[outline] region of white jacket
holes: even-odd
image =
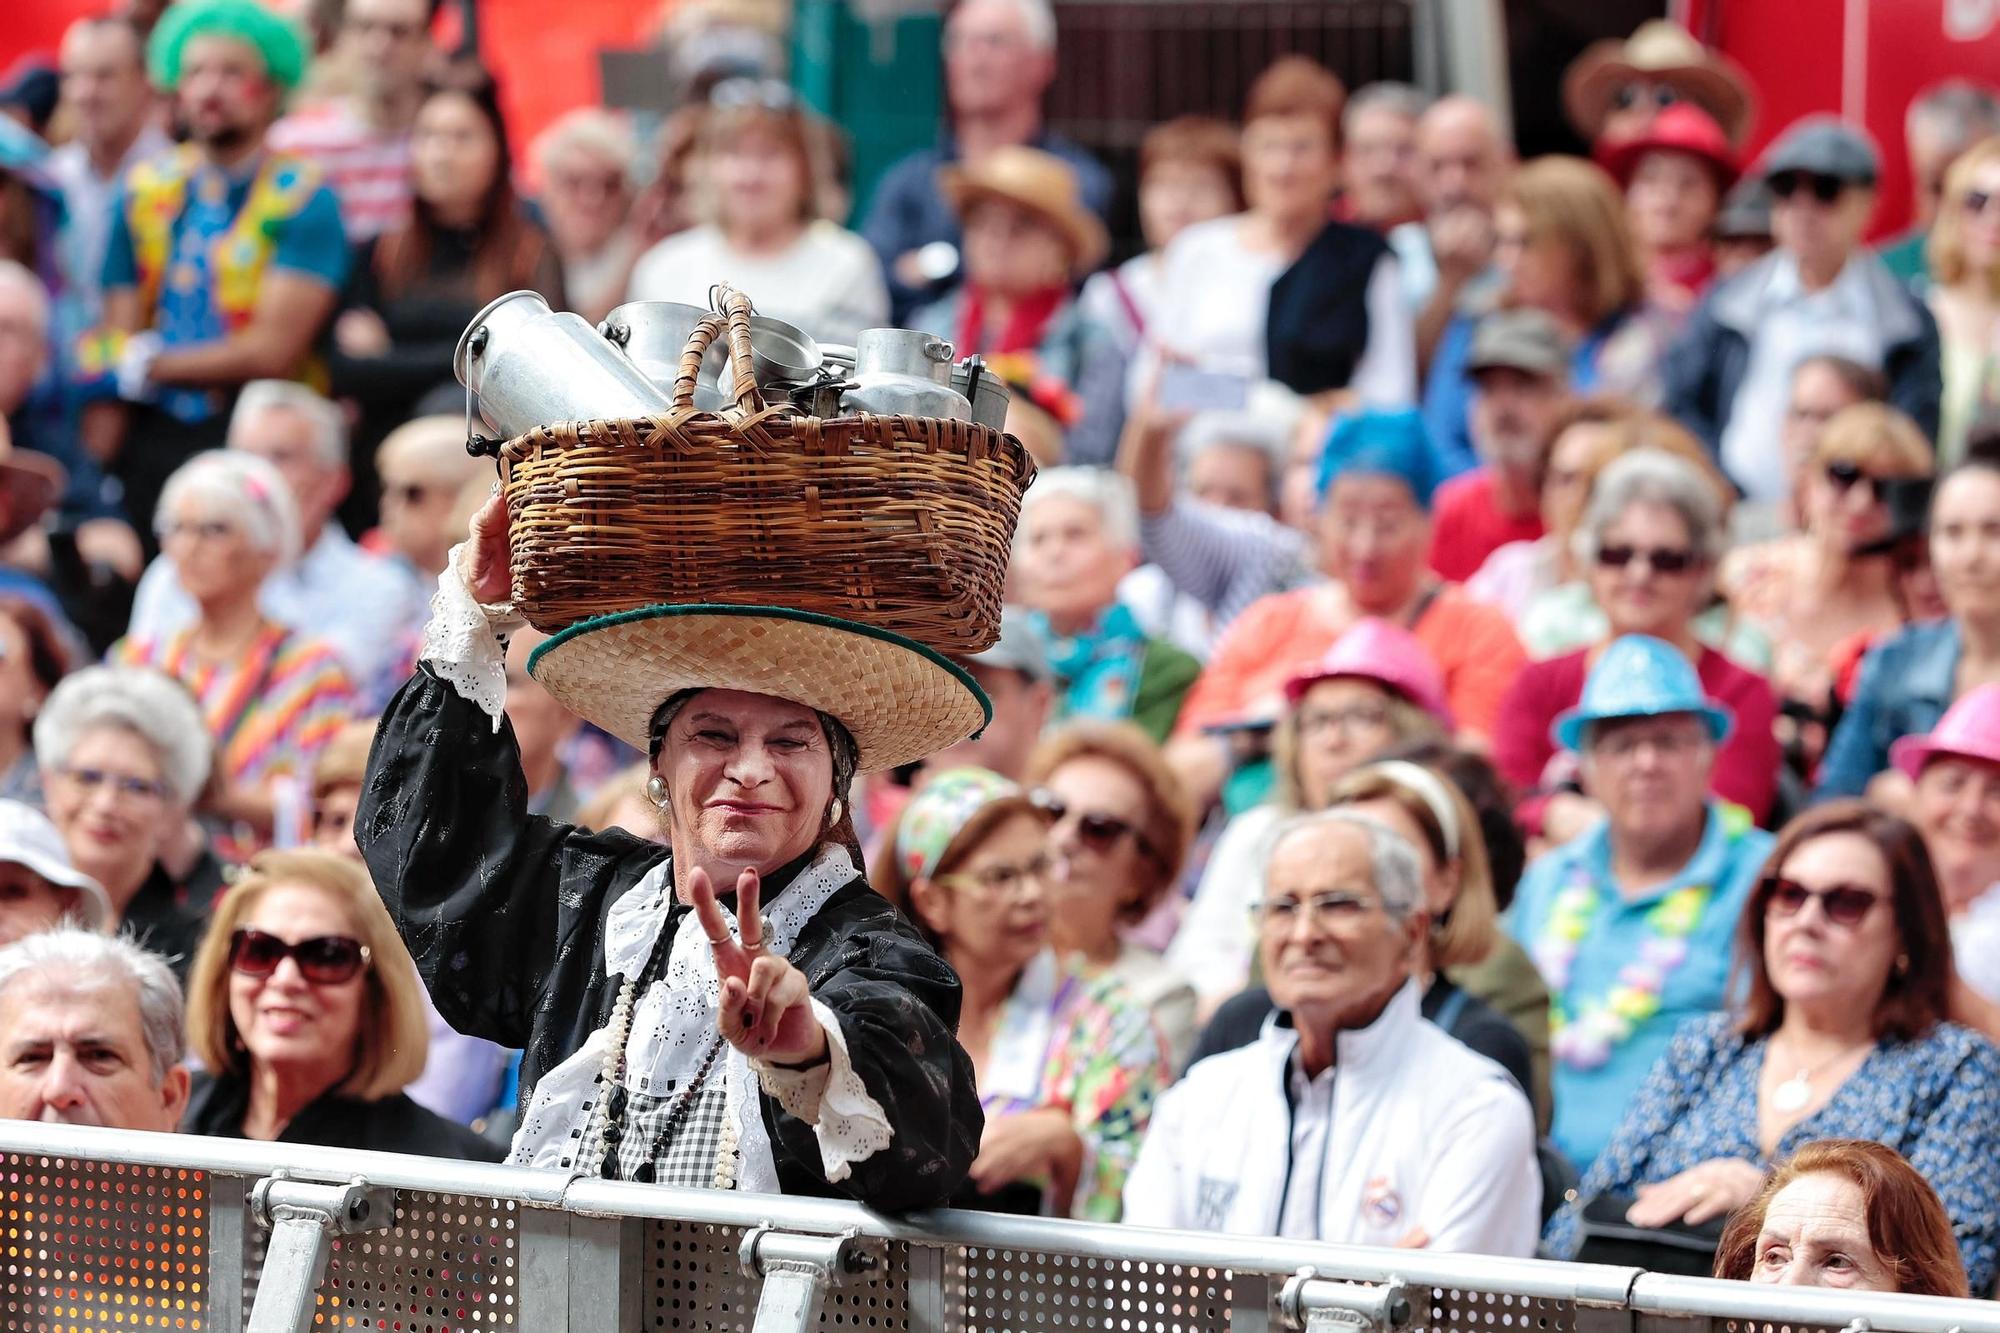
[[[1541,1187],[1529,1101],[1498,1065],[1468,1049],[1423,1018],[1413,982],[1401,989],[1371,1026],[1337,1035],[1332,1114],[1320,1199],[1321,1241],[1388,1246],[1420,1226],[1436,1251],[1530,1257],[1538,1240]],[[1291,1157],[1292,1111],[1287,1089],[1297,1035],[1273,1019],[1255,1044],[1204,1059],[1160,1099],[1124,1193],[1124,1221],[1134,1224],[1263,1236],[1277,1236]]]

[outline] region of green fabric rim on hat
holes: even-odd
[[[287,92],[298,87],[309,63],[305,40],[293,23],[252,0],[181,0],[168,6],[147,46],[148,73],[155,85],[170,92],[179,86],[186,45],[196,37],[221,36],[238,40],[258,51],[269,77]]]

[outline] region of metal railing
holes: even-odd
[[[1128,1333],[1270,1333],[1275,1329],[1493,1333],[1797,1333],[1865,1329],[1891,1333],[2000,1333],[2000,1306],[1979,1302],[1714,1282],[1597,1266],[1335,1246],[946,1211],[893,1219],[842,1202],[583,1181],[548,1172],[276,1144],[0,1122],[0,1328],[12,1331],[166,1329],[269,1333],[299,1329],[391,1329],[406,1333],[710,1330],[714,1333],[1004,1333],[1091,1329]]]

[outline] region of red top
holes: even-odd
[[[1430,567],[1443,578],[1462,583],[1478,571],[1492,552],[1508,542],[1537,540],[1546,532],[1538,508],[1520,517],[1505,515],[1497,504],[1492,477],[1485,467],[1450,479],[1438,488],[1433,499],[1433,539],[1429,557]]]
[[[1761,826],[1770,813],[1782,756],[1773,728],[1778,704],[1766,678],[1705,647],[1695,665],[1706,695],[1727,707],[1734,716],[1734,728],[1717,751],[1711,789],[1717,797],[1746,807]],[[1586,649],[1530,664],[1520,671],[1500,708],[1494,731],[1493,759],[1503,776],[1524,795],[1552,785],[1548,768],[1558,752],[1549,730],[1557,716],[1580,701],[1592,650]],[[1539,811],[1532,807],[1527,812],[1538,823]]]

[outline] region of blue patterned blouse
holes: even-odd
[[[1974,1294],[1992,1291],[2000,1258],[2000,1050],[1966,1028],[1942,1023],[1919,1040],[1882,1042],[1819,1110],[1787,1131],[1777,1147],[1781,1158],[1814,1140],[1839,1137],[1876,1140],[1899,1151],[1937,1191],[1952,1222]],[[1544,1247],[1557,1258],[1573,1258],[1579,1244],[1577,1226],[1581,1202],[1602,1193],[1629,1193],[1714,1158],[1738,1158],[1768,1166],[1757,1140],[1758,1088],[1768,1040],[1747,1040],[1734,1031],[1730,1014],[1714,1014],[1685,1021],[1633,1100],[1610,1143],[1582,1179],[1577,1202],[1566,1204],[1548,1224]]]

